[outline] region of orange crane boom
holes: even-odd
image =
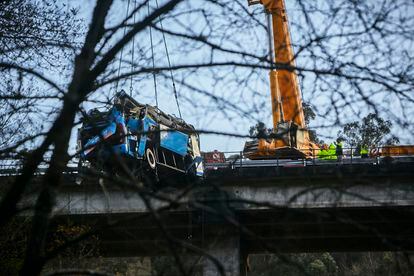
[[[294,71],[282,70],[278,71],[270,70],[271,80],[277,80],[277,89],[272,88],[271,86],[273,102],[279,97],[281,101],[282,108],[285,118],[290,119],[303,129],[305,127],[305,123],[300,92],[296,73]],[[273,33],[275,62],[293,67],[295,66],[294,57],[288,26],[285,5],[283,0],[279,1],[265,0],[263,2],[266,8],[272,15],[272,25]],[[273,127],[277,129],[277,124],[284,119],[274,115],[283,113],[275,108],[273,111],[274,117]]]
[[[269,45],[270,59],[280,66],[286,66],[286,69],[280,70],[271,69],[269,73],[272,106],[273,124],[273,131],[276,137],[273,139],[261,139],[246,142],[244,150],[245,155],[251,159],[266,159],[276,157],[288,158],[305,157],[309,157],[316,153],[317,147],[314,143],[310,142],[309,135],[305,122],[300,91],[297,76],[294,70],[292,70],[295,66],[293,49],[290,36],[285,4],[284,0],[248,0],[249,5],[258,4],[262,4],[265,8],[269,15]]]

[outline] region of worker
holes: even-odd
[[[337,159],[336,154],[336,148],[334,143],[332,143],[329,145],[328,154],[329,158],[327,159],[335,160]]]
[[[368,150],[367,146],[363,145],[362,144],[360,152],[361,154],[361,158],[368,158]]]
[[[362,145],[358,144],[353,152],[353,156],[360,156],[361,154],[361,146]],[[352,149],[351,150],[352,152]]]
[[[295,123],[292,122],[289,130],[290,136],[291,147],[292,147],[296,148],[297,146],[297,139],[296,139],[298,127]]]
[[[324,160],[329,159],[328,146],[327,144],[322,144],[320,148],[322,149],[318,152],[318,158],[322,160]]]
[[[342,162],[343,154],[343,146],[342,139],[338,138],[335,144],[336,148],[336,155],[338,162]]]

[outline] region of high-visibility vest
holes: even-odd
[[[321,149],[323,150],[320,150],[318,154],[318,158],[324,160],[324,159],[328,159],[329,155],[328,151],[325,149]]]
[[[368,149],[365,147],[361,147],[360,153],[361,155],[364,154],[368,154]]]
[[[336,152],[336,148],[334,144],[332,142],[329,147],[329,151],[328,149],[329,155],[329,159],[335,160],[337,159]]]

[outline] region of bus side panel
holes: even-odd
[[[184,156],[187,154],[187,150],[189,137],[188,135],[178,131],[174,131],[170,130],[166,127],[161,125],[160,130],[161,128],[160,139],[160,146],[180,155]]]
[[[95,149],[96,144],[97,144],[103,140],[104,140],[115,134],[116,130],[116,124],[111,122],[108,126],[101,131],[100,135],[97,135],[91,138],[86,142],[84,146],[83,146],[85,150],[84,149],[81,153],[81,157],[85,159],[87,155]]]
[[[140,157],[144,156],[146,147],[148,133],[146,133],[150,130],[150,126],[155,126],[156,124],[156,122],[147,116],[142,119],[142,122],[143,126],[142,131],[143,132],[141,135],[139,140],[140,140],[138,148],[138,156]]]

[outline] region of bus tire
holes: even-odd
[[[155,169],[156,167],[156,161],[154,153],[150,148],[147,148],[146,151],[146,157],[148,164],[149,165],[151,169]]]

